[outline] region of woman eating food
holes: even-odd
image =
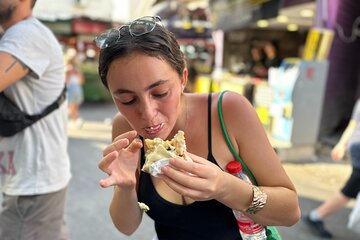
[[[134,233],[140,224],[144,210],[154,221],[156,233],[159,240],[197,240],[201,239],[214,240],[226,239],[237,240],[242,239],[232,209],[244,211],[255,210],[251,218],[263,225],[290,226],[296,223],[300,217],[298,198],[294,185],[288,177],[271,145],[252,105],[242,96],[233,92],[226,92],[222,100],[223,116],[230,139],[237,152],[255,176],[261,191],[254,191],[251,185],[225,171],[227,163],[234,159],[222,133],[217,111],[218,93],[201,94],[184,92],[188,79],[188,71],[184,56],[173,34],[163,26],[159,17],[144,17],[115,29],[110,30],[96,37],[96,45],[100,48],[99,71],[102,82],[109,91],[119,112],[114,118],[112,129],[112,143],[103,150],[103,158],[99,163],[99,168],[109,176],[100,181],[100,185],[105,188],[113,186],[114,192],[110,207],[110,213],[113,223],[119,231],[127,235]],[[148,147],[143,143],[148,140],[160,139],[170,142],[179,131],[183,132],[186,145],[185,154],[191,160],[187,161],[179,157],[165,157],[166,163],[161,166],[160,174],[155,176],[141,170],[145,163]],[[263,196],[266,201],[259,202],[258,192]]]

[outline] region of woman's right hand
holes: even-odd
[[[103,154],[103,159],[99,162],[98,166],[101,170],[109,175],[107,178],[100,180],[100,185],[105,188],[114,185],[116,185],[121,188],[135,188],[136,184],[136,174],[140,157],[140,150],[143,145],[140,139],[137,138],[137,131],[130,131],[116,137],[113,142],[109,146],[104,149]]]

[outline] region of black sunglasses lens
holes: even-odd
[[[99,48],[104,48],[108,47],[112,44],[118,40],[119,36],[119,31],[116,29],[111,29],[111,30],[105,33],[103,33],[96,38],[96,43]]]
[[[154,29],[156,24],[153,18],[151,17],[147,17],[149,18],[142,18],[137,20],[132,23],[131,24],[129,28],[130,31],[133,36],[139,36],[150,32]]]
[[[105,42],[107,38],[107,34],[105,33],[104,33],[100,34],[100,35],[96,37],[95,41],[97,46],[100,48],[104,48]]]

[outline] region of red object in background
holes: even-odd
[[[74,19],[72,22],[72,29],[73,33],[77,34],[96,35],[97,35],[105,31],[111,27],[111,26],[109,22],[94,21],[95,20],[85,19]]]
[[[310,81],[314,80],[314,76],[315,70],[313,67],[308,67],[306,70],[306,80],[310,80]]]

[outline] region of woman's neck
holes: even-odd
[[[187,94],[182,93],[181,100],[180,102],[181,106],[181,110],[180,110],[178,119],[169,137],[173,137],[179,130],[186,132],[188,125],[188,114],[189,110],[188,105],[188,98]]]

